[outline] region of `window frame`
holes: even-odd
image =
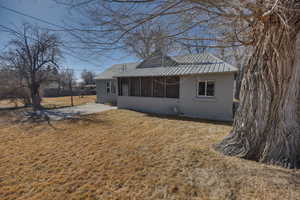
[[[141,96],[139,97],[153,97],[153,77],[141,77]],[[147,82],[151,84],[147,85],[150,87],[147,88],[145,84],[146,83],[145,81],[147,78],[149,82]],[[151,95],[145,95],[145,93],[149,93]],[[147,92],[144,91],[148,90],[147,91]]]
[[[118,87],[119,92],[118,96],[130,96],[130,78],[124,77],[125,78],[120,78],[120,86],[118,86],[119,88]],[[123,90],[123,88],[124,90],[123,85],[127,85],[127,90],[125,94],[125,91]],[[126,83],[126,84],[123,83],[127,82]],[[121,91],[121,95],[120,93]]]
[[[117,78],[118,90],[118,96],[123,96],[147,98],[153,98],[174,99],[179,99],[180,97],[180,90],[181,80],[180,76],[171,76],[170,77],[174,78],[175,77],[179,80],[177,85],[178,89],[178,95],[171,97],[167,95],[167,79],[169,76],[147,76],[145,77],[131,77]],[[139,85],[138,87],[139,91],[139,95],[132,95],[132,83],[131,79],[134,78],[138,78]],[[123,86],[125,82],[125,79],[128,87],[128,95],[125,95],[123,90]],[[144,93],[143,87],[148,87],[146,92]],[[144,82],[143,79],[148,79],[148,80]],[[150,95],[145,95],[145,94],[149,94]],[[145,83],[147,84],[142,84]]]
[[[140,97],[141,95],[141,78],[139,77],[130,77],[129,80],[130,83],[128,84],[130,85],[129,92],[129,96],[136,97]]]
[[[214,80],[198,80],[197,83],[197,87],[196,85],[197,89],[197,92],[196,90],[197,94],[197,97],[204,98],[215,98],[216,96],[215,91],[216,93],[216,88],[215,84],[216,86],[216,81]],[[209,82],[213,82],[214,84],[214,95],[212,96],[208,96],[207,93],[207,83]],[[199,83],[203,82],[202,83],[204,82],[205,84],[205,95],[199,95]]]
[[[110,87],[111,87],[110,91],[112,95],[115,95],[116,93],[116,82],[113,80],[111,80],[110,83]]]
[[[180,76],[169,76],[165,77],[165,98],[178,99],[180,98]],[[174,86],[176,87],[176,95],[173,97],[171,97],[170,92],[169,94],[171,88],[173,89],[175,89],[171,87]],[[175,82],[174,82],[170,84],[175,84],[173,85],[169,85],[171,81],[173,78],[173,82],[175,78],[176,79]]]
[[[152,78],[153,86],[152,86],[153,88],[152,97],[157,98],[166,98],[166,78],[163,76],[157,76],[159,77],[154,77]]]
[[[106,92],[107,96],[111,95],[112,94],[111,87],[111,80],[107,80],[106,82],[105,89],[106,87]],[[109,93],[108,91],[109,88]]]

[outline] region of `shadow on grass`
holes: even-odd
[[[231,121],[226,121],[210,120],[198,118],[188,117],[184,116],[172,115],[165,115],[152,113],[144,112],[133,110],[132,111],[140,113],[145,114],[150,117],[154,117],[162,119],[174,120],[187,121],[193,122],[206,123],[217,125],[225,125],[232,126],[233,122]]]
[[[73,123],[81,122],[98,123],[103,123],[104,121],[100,119],[95,117],[97,115],[95,114],[87,114],[87,113],[83,111],[71,112],[64,112],[61,110],[60,110],[47,109],[43,110],[44,114],[48,116],[48,120],[51,121],[59,121],[68,120],[68,122]],[[70,106],[65,106],[68,107],[72,107]]]
[[[83,105],[85,105],[85,103],[81,104],[75,105],[74,106],[68,105],[60,105],[52,104],[48,104],[40,105],[43,107],[41,108],[45,110],[49,110],[58,109],[67,108]],[[0,105],[0,111],[9,111],[18,110],[26,108],[32,108],[32,106],[28,105],[30,106],[20,106],[2,107]]]
[[[80,117],[74,118],[72,118],[66,119],[71,123],[86,122],[94,124],[105,123],[107,123],[107,121],[97,118],[94,117],[95,114],[90,114],[88,115],[81,115]]]
[[[19,107],[0,107],[0,111],[15,111],[27,108],[30,108],[27,106],[21,106]]]
[[[21,122],[24,116],[24,112],[25,113],[30,110],[30,107],[26,106],[21,106],[23,107],[12,107],[0,108],[0,120],[3,124],[4,121],[6,124],[16,124]]]
[[[40,110],[38,114],[34,112],[26,112],[26,117],[23,118],[23,120],[18,120],[17,124],[18,123],[28,123],[33,125],[37,125],[46,124],[50,127],[55,130],[63,131],[66,129],[62,128],[59,128],[61,124],[62,123],[58,123],[61,122],[73,125],[78,124],[85,126],[85,125],[98,124],[108,123],[108,122],[101,119],[97,118],[92,114],[88,115],[80,115],[83,113],[78,112],[74,113],[70,113],[58,112],[46,110]]]

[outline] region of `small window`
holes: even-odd
[[[111,92],[111,81],[106,81],[106,92],[108,96]]]
[[[213,81],[199,81],[198,84],[198,96],[214,97],[215,95],[215,82]]]

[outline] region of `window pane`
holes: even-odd
[[[204,82],[199,82],[198,85],[198,95],[201,96],[205,96],[205,87],[206,83]]]
[[[215,83],[212,81],[208,81],[207,84],[207,89],[206,96],[214,96],[214,89]]]
[[[119,78],[117,79],[118,83],[118,95],[121,96],[122,96],[122,83],[121,85],[122,81],[122,78]]]
[[[116,88],[115,81],[112,81],[111,84],[111,93],[115,94],[116,92]]]
[[[153,79],[153,96],[156,97],[165,97],[165,78],[163,77],[156,77],[154,78]]]
[[[106,93],[109,94],[111,93],[110,82],[111,81],[106,81]]]
[[[141,96],[146,97],[151,97],[152,95],[152,78],[150,77],[143,77],[145,78],[141,78]]]
[[[130,78],[130,96],[140,96],[140,78]]]
[[[167,77],[166,80],[166,97],[171,98],[179,98],[179,84],[180,80],[179,77]]]
[[[129,94],[129,79],[127,78],[125,78],[121,80],[121,92],[122,96],[128,96]]]

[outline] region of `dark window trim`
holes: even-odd
[[[112,94],[111,88],[112,90],[111,86],[112,82],[111,84],[111,80],[107,80],[105,83],[106,93],[107,97],[108,96]]]
[[[197,92],[196,90],[197,94],[197,97],[204,98],[202,97],[209,98],[215,98],[216,96],[215,91],[216,91],[215,89],[216,85],[216,81],[211,79],[207,79],[209,80],[198,80],[197,83]],[[214,84],[214,95],[212,96],[207,95],[207,82],[213,82]],[[199,95],[199,84],[200,82],[205,83],[205,95]]]

